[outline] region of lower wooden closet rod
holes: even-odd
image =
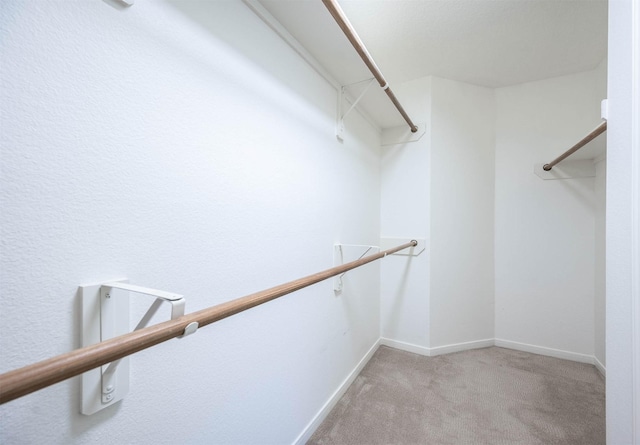
[[[182,335],[188,325],[195,322],[202,327],[324,280],[397,252],[417,245],[417,241],[413,240],[411,242],[296,280],[224,303],[185,315],[179,318],[161,323],[126,334],[86,347],[79,349],[30,365],[0,375],[0,404],[2,404],[109,363],[163,342]]]

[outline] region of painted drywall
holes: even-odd
[[[429,207],[429,154],[431,125],[430,120],[430,98],[431,78],[421,78],[394,87],[395,93],[401,101],[407,112],[416,123],[424,123],[428,131],[417,141],[382,147],[381,160],[380,225],[382,237],[395,238],[427,238],[428,247]],[[429,277],[430,249],[428,248],[418,257],[393,256],[381,264],[380,284],[381,334],[383,338],[425,348],[429,348]],[[393,133],[394,129],[383,130],[383,139],[386,131]]]
[[[640,159],[638,155],[640,151],[640,95],[637,88],[640,83],[640,9],[637,2],[613,0],[609,2],[608,79],[608,106],[606,204],[607,225],[606,230],[606,352],[607,374],[606,402],[607,422],[607,444],[640,444],[640,322]]]
[[[598,368],[606,372],[606,133],[597,139],[605,148],[603,153],[594,159],[596,169],[595,185],[595,251],[594,318],[594,357]],[[595,71],[596,92],[603,97],[607,97],[607,59],[603,59]]]
[[[578,359],[590,360],[594,353],[595,194],[593,177],[543,181],[533,173],[533,164],[547,162],[566,150],[600,122],[600,101],[604,99],[602,74],[596,71],[497,89],[495,214],[496,338],[506,340],[522,347],[532,346],[566,352]]]
[[[415,258],[395,258],[381,266],[381,334],[388,344],[421,353],[432,354],[437,348],[493,338],[493,187],[494,107],[493,90],[435,77],[427,77],[395,86],[414,121],[427,121],[427,134],[418,141],[383,148],[381,189],[381,231],[386,236],[412,236],[405,233],[426,233],[427,249],[423,256]]]
[[[381,335],[390,345],[425,354],[491,344],[494,340],[501,345],[593,363],[594,354],[604,367],[603,255],[604,189],[601,181],[597,191],[595,177],[546,181],[533,174],[533,164],[551,160],[594,127],[600,121],[600,101],[606,97],[606,61],[593,71],[495,90],[434,77],[411,81],[397,87],[413,114],[427,119],[428,140],[382,148],[381,231],[388,236],[406,236],[403,232],[421,222],[427,229],[427,264],[396,259],[381,266]],[[424,192],[429,198],[419,201],[424,213],[411,206]],[[599,148],[588,153],[603,149],[603,141],[595,141]],[[422,168],[428,173],[422,176],[415,173]],[[410,281],[398,281],[401,275]]]
[[[494,338],[494,305],[493,230],[495,115],[494,93],[492,89],[450,80],[432,77],[430,176],[430,312],[431,348]]]
[[[333,243],[377,244],[379,235],[379,135],[354,112],[348,116],[345,143],[338,143],[334,137],[336,91],[323,80],[241,2],[140,1],[128,9],[111,2],[11,1],[0,3],[1,105],[2,117],[0,195],[2,242],[0,257],[0,373],[74,349],[80,345],[78,285],[125,277],[132,283],[185,294],[188,313],[333,266]],[[378,268],[374,263],[350,274],[352,286],[336,299],[330,280],[217,323],[181,340],[173,340],[132,356],[131,393],[120,403],[88,418],[79,414],[79,377],[1,406],[0,443],[88,443],[292,443],[379,337]],[[134,304],[133,314],[143,310],[143,302]]]
[[[594,357],[599,363],[595,362],[598,367],[606,368],[606,249],[606,158],[603,156],[595,161],[596,172],[595,181],[595,266],[594,280]]]
[[[533,174],[533,164],[552,159],[596,125],[600,118],[600,101],[605,97],[606,63],[602,63],[593,71],[495,90],[434,77],[409,82],[396,87],[410,103],[412,114],[423,112],[427,119],[429,140],[382,148],[381,233],[394,236],[421,219],[413,217],[417,209],[408,207],[413,197],[428,192],[425,202],[428,253],[426,268],[398,260],[382,265],[381,332],[391,345],[427,354],[489,342],[495,337],[501,345],[590,362],[595,355],[604,366],[604,292],[594,295],[603,273],[602,240],[596,236],[604,217],[602,195],[597,195],[594,177],[544,182]],[[416,270],[427,279],[427,288],[396,281],[402,273],[415,280]],[[413,173],[423,166],[429,173],[422,178]],[[428,323],[422,319],[427,299]]]

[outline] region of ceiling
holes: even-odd
[[[594,69],[607,56],[607,0],[339,0],[341,6],[391,87],[405,81],[431,75],[489,87],[501,87]],[[320,63],[341,84],[346,85],[372,77],[320,0],[259,0],[262,4]],[[402,125],[402,119],[377,87],[363,98],[362,106],[381,127]]]

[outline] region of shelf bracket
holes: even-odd
[[[83,309],[83,329],[82,338],[83,346],[89,346],[129,332],[129,306],[131,294],[147,295],[156,298],[134,329],[135,330],[145,328],[164,301],[171,304],[171,319],[176,319],[184,315],[186,299],[178,294],[129,284],[124,280],[84,286],[80,286]],[[123,399],[129,389],[129,356],[84,373],[82,377],[82,414],[91,415]],[[185,328],[183,337],[197,331],[197,323],[192,323]]]
[[[356,248],[363,252],[356,260],[358,260],[362,258],[369,253],[372,249],[380,250],[380,246],[366,245],[334,244],[334,266],[338,266],[344,264],[344,248]],[[341,295],[344,287],[343,281],[343,277],[348,272],[345,272],[339,275],[338,275],[333,278],[334,286],[334,294],[337,296]]]
[[[182,295],[164,291],[128,284],[124,282],[109,282],[101,285],[101,291],[108,293],[110,289],[118,289],[144,295],[152,296],[156,299],[147,312],[142,318],[134,330],[140,329],[146,326],[156,312],[163,301],[171,303],[171,320],[184,315],[186,301]]]
[[[375,78],[371,78],[363,81],[356,82],[352,84],[341,86],[338,92],[338,108],[337,117],[336,136],[340,141],[344,141],[344,118],[353,110],[375,81]],[[368,82],[364,89],[356,99],[351,102],[351,106],[345,111],[343,110],[344,102],[347,97],[346,91],[348,87],[363,83]]]

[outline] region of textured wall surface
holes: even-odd
[[[426,233],[428,251],[410,262],[393,258],[381,266],[381,333],[384,338],[402,343],[394,345],[425,353],[433,348],[493,338],[494,307],[493,302],[493,231],[495,111],[493,90],[437,77],[426,77],[403,83],[397,90],[409,99],[406,106],[411,115],[427,122],[427,133],[417,142],[383,147],[381,203],[381,231],[388,236],[399,236],[410,229],[412,233]]]
[[[604,79],[597,69],[589,72],[510,87],[496,90],[497,110],[495,234],[496,240],[496,337],[514,342],[593,356],[594,346],[595,201],[594,178],[582,178],[543,181],[533,173],[533,164],[548,162],[568,149],[600,122],[600,102],[604,98]]]
[[[436,347],[494,338],[494,193],[495,103],[493,89],[435,77],[432,82],[432,117],[430,187],[430,237],[431,241],[430,292],[431,346]]]
[[[0,296],[0,373],[76,348],[80,345],[77,286],[126,276],[132,283],[185,294],[188,313],[333,266],[332,243],[377,244],[379,233],[379,135],[354,112],[349,116],[345,144],[337,143],[334,134],[336,92],[239,1],[193,2],[140,1],[127,10],[106,1],[40,1],[5,1],[0,5],[1,99],[0,221],[2,233]],[[131,391],[124,401],[89,418],[79,414],[79,377],[0,406],[0,443],[291,443],[379,337],[378,268],[374,263],[350,274],[348,292],[336,299],[330,280],[204,329],[187,338],[168,342],[132,356]]]
[[[399,97],[403,97],[403,105],[416,123],[426,123],[426,132],[418,141],[382,147],[381,166],[381,236],[386,237],[405,237],[409,236],[427,238],[429,231],[429,156],[431,127],[430,116],[430,98],[431,78],[423,78],[401,84],[395,89]],[[381,292],[380,296],[381,318],[381,337],[424,347],[429,347],[429,272],[428,268],[430,252],[428,239],[426,251],[416,257],[396,256],[381,264]],[[393,129],[383,130],[383,140],[386,131],[390,133]]]
[[[336,92],[239,1],[147,0],[125,9],[110,1],[11,0],[0,3],[0,209],[1,248],[0,253],[0,373],[79,347],[78,285],[125,277],[134,283],[185,294],[188,313],[330,267],[335,243],[378,245],[380,237],[425,237],[428,251],[418,258],[392,257],[346,274],[343,296],[335,298],[330,280],[218,323],[182,340],[174,340],[132,356],[131,391],[124,401],[89,418],[81,415],[78,377],[0,407],[0,443],[292,443],[380,336],[426,349],[494,337],[588,355],[599,354],[598,306],[594,297],[597,216],[593,178],[544,182],[532,174],[532,164],[553,157],[597,123],[605,69],[495,90],[432,77],[407,82],[394,89],[415,121],[428,123],[427,133],[419,142],[380,148],[380,135],[356,113],[348,115],[344,144],[334,137]],[[144,303],[133,303],[132,318],[144,311]],[[621,365],[626,349],[619,347],[614,356]],[[626,372],[616,390],[625,390]]]

